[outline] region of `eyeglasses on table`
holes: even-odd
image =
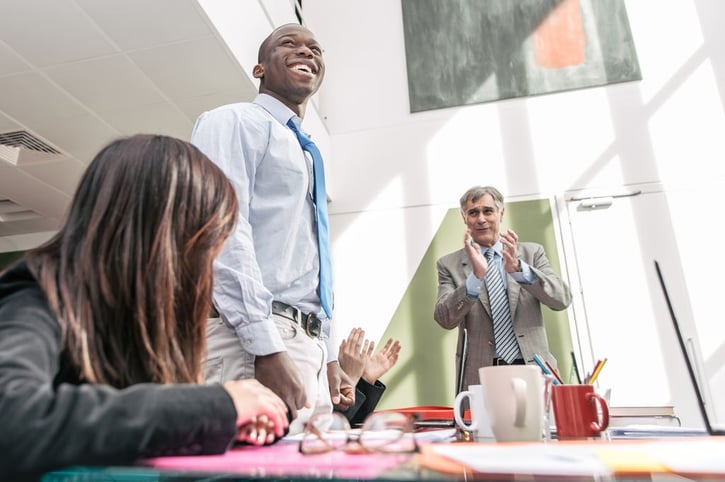
[[[401,454],[417,452],[418,448],[414,435],[414,421],[410,416],[396,412],[379,412],[371,414],[359,429],[352,429],[346,417],[339,412],[314,414],[307,423],[299,447],[300,454],[318,454],[332,451],[341,450],[352,453],[380,453]]]

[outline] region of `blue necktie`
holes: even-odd
[[[286,123],[296,135],[302,149],[310,154],[313,160],[313,167],[314,187],[313,198],[316,208],[316,212],[318,243],[320,267],[319,271],[320,277],[318,291],[322,306],[328,318],[332,319],[332,273],[329,240],[329,229],[325,178],[323,160],[318,148],[308,136],[301,132],[291,119]]]

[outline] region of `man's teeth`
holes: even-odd
[[[294,68],[294,69],[308,73],[312,73],[311,69],[307,66],[303,65],[296,65]]]

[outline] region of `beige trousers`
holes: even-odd
[[[327,374],[327,352],[325,343],[321,339],[309,337],[300,326],[293,321],[275,314],[274,320],[290,357],[295,363],[303,378],[308,401],[312,407],[299,409],[297,417],[290,425],[289,435],[301,433],[305,424],[312,414],[320,412],[328,413],[332,411]],[[209,318],[207,325],[207,360],[203,369],[206,383],[222,383],[229,380],[253,378],[255,356],[245,351],[233,328],[222,318]]]

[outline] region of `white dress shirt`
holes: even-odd
[[[312,165],[293,132],[286,124],[290,118],[300,121],[291,110],[272,96],[260,93],[252,103],[241,103],[222,106],[199,116],[192,132],[191,141],[227,174],[235,188],[239,203],[239,218],[235,229],[214,264],[214,301],[217,308],[234,328],[245,350],[255,355],[264,355],[284,351],[285,347],[272,319],[272,301],[276,300],[318,315],[323,321],[323,332],[329,334],[329,321],[322,309],[317,291],[319,280],[319,261],[312,188]],[[332,360],[337,358],[337,347],[330,347],[328,342],[328,352]]]

